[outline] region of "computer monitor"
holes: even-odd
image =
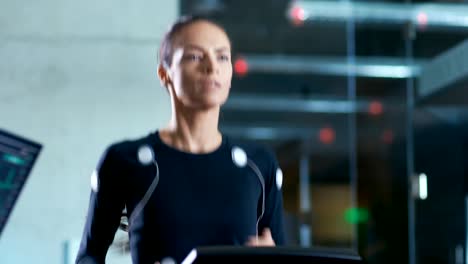
[[[234,263],[291,263],[300,264],[304,263],[313,264],[355,264],[362,263],[361,257],[354,252],[349,250],[342,250],[323,248],[282,247],[253,247],[231,246],[216,246],[212,247],[200,247],[192,250],[181,264],[195,264]]]
[[[19,195],[39,154],[41,150],[42,146],[38,143],[29,140],[0,129],[0,236],[4,228]]]

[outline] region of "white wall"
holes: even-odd
[[[64,264],[63,245],[66,240],[75,241],[81,237],[90,191],[90,174],[104,148],[113,141],[143,136],[166,123],[170,113],[168,95],[160,85],[156,73],[156,55],[161,36],[178,14],[178,1],[166,0],[102,0],[98,1],[44,0],[26,1],[2,1],[0,12],[0,127],[42,143],[44,148],[0,238],[0,263],[5,264],[35,263]],[[121,259],[117,258],[109,263],[130,263],[128,256]]]

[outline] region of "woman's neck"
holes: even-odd
[[[214,108],[206,110],[199,110],[189,109],[181,107],[172,108],[172,116],[168,126],[160,131],[161,140],[165,143],[177,149],[191,153],[208,153],[217,149],[222,144],[222,136],[218,129],[219,112],[219,108]]]

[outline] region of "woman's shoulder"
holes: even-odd
[[[106,147],[106,153],[115,155],[121,158],[128,159],[137,157],[138,152],[142,147],[146,146],[150,146],[152,142],[152,138],[154,135],[154,133],[150,133],[145,136],[134,138],[128,138],[113,142]]]
[[[257,161],[263,160],[268,161],[275,161],[276,159],[273,149],[269,146],[265,144],[252,140],[238,139],[234,139],[230,137],[227,137],[228,144],[231,149],[237,147],[244,151],[250,159]]]

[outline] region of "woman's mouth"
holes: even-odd
[[[201,80],[201,84],[204,88],[211,89],[217,89],[221,87],[221,86],[220,82],[219,82],[215,80],[203,80],[202,82]]]

